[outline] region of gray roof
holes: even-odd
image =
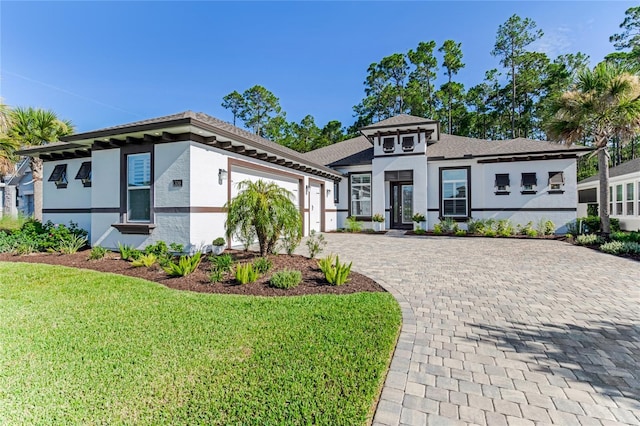
[[[633,159],[614,167],[610,168],[609,173],[609,177],[615,177],[624,175],[629,174],[640,171],[640,156],[639,158]],[[599,175],[595,174],[577,183],[583,183],[594,182],[599,180]]]
[[[54,148],[64,149],[66,145],[69,149],[78,145],[72,142],[91,140],[122,134],[162,129],[182,125],[193,125],[217,133],[221,133],[240,142],[245,142],[255,148],[262,149],[266,151],[297,162],[303,162],[307,165],[334,174],[336,172],[303,156],[301,153],[237,127],[230,123],[218,119],[201,112],[185,111],[180,113],[104,128],[89,132],[75,134],[61,138],[65,143],[50,144],[39,149],[27,149],[20,151],[27,155],[31,153],[42,151],[50,151]]]
[[[370,156],[364,164],[370,164],[373,156],[372,144],[363,136],[358,136],[358,137],[350,139],[308,152],[302,155],[310,161],[320,164],[328,166],[345,159],[370,151]]]
[[[401,114],[364,127],[359,130],[366,130],[387,127],[399,126],[403,126],[415,124],[436,123],[435,120],[415,116],[407,114]]]
[[[437,160],[444,160],[474,157],[483,157],[548,153],[575,152],[589,151],[590,148],[579,146],[570,146],[556,143],[522,138],[494,141],[471,138],[445,134],[441,134],[439,141],[428,146],[427,151],[428,161]],[[364,135],[306,153],[305,157],[318,163],[330,166],[342,166],[364,164],[370,164],[373,157],[373,149],[371,144]]]

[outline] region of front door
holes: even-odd
[[[321,213],[322,215],[321,206],[321,186],[317,184],[310,184],[309,201],[309,232],[313,230],[317,232],[321,232]]]
[[[413,201],[413,184],[409,182],[405,183],[399,182],[392,182],[391,185],[392,210],[391,219],[391,224],[392,228],[405,229],[412,229]]]

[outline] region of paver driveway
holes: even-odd
[[[375,235],[328,234],[326,252],[339,253],[344,260],[353,260],[354,269],[375,279],[395,295],[403,310],[403,326],[400,338],[374,419],[374,424],[451,424],[464,423],[510,425],[555,423],[565,425],[640,424],[640,263],[555,241],[502,239],[431,237],[395,237]]]

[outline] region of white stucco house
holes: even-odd
[[[587,149],[524,139],[488,141],[441,134],[438,122],[408,115],[400,115],[361,129],[361,136],[304,154],[299,153],[205,114],[188,111],[177,114],[64,137],[61,142],[22,151],[23,155],[38,156],[44,160],[43,219],[59,223],[77,222],[79,226],[89,231],[91,244],[115,249],[119,243],[141,247],[160,240],[181,243],[190,248],[202,247],[224,233],[225,203],[237,194],[236,184],[247,179],[264,179],[275,182],[291,191],[302,216],[305,236],[311,231],[330,231],[344,226],[347,217],[354,216],[370,225],[373,213],[385,214],[385,228],[411,228],[413,213],[425,213],[430,228],[442,218],[450,217],[458,221],[484,217],[507,218],[522,224],[543,218],[552,220],[562,233],[565,224],[575,219],[577,202],[576,161]]]
[[[455,136],[441,133],[439,122],[409,115],[399,115],[361,129],[361,136],[307,153],[306,158],[334,169],[345,177],[334,192],[337,209],[337,222],[340,227],[351,214],[366,221],[374,214],[384,214],[387,228],[411,228],[413,213],[421,213],[426,216],[428,229],[446,217],[463,223],[471,218],[509,219],[515,224],[536,223],[539,219],[552,220],[557,227],[557,232],[564,232],[566,224],[575,219],[577,201],[576,158],[588,152],[588,148],[524,139],[492,141]]]
[[[640,230],[640,157],[619,165],[610,169],[609,188],[609,200],[608,205],[610,217],[619,219],[621,230],[633,231]],[[599,177],[597,174],[578,182],[578,217],[587,216],[589,204],[596,212],[599,204]]]

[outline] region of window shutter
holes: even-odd
[[[59,181],[65,177],[66,175],[66,171],[67,165],[65,164],[58,164],[60,165],[56,165],[52,173],[48,179],[49,182],[55,182]]]
[[[83,162],[75,178],[80,180],[89,178],[91,173],[91,162]]]
[[[537,178],[535,173],[522,173],[522,184],[523,186],[528,185],[537,185]]]
[[[563,172],[549,172],[549,184],[564,184],[564,181]]]
[[[495,177],[495,186],[509,186],[510,184],[510,178],[509,174],[496,174]]]

